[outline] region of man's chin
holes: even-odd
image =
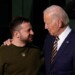
[[[30,37],[29,42],[32,42],[34,40],[31,38]]]

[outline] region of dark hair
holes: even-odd
[[[19,24],[22,24],[24,22],[30,22],[29,19],[22,17],[15,17],[11,22],[9,26],[9,28],[12,35],[14,33],[12,32],[18,29],[17,27],[21,25]]]

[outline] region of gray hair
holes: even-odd
[[[51,5],[53,6],[49,6],[49,7],[45,9],[43,13],[45,14],[46,13],[50,15],[54,16],[61,20],[64,24],[65,26],[68,25],[69,21],[69,18],[67,14],[64,10],[64,9],[57,5]]]

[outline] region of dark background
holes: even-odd
[[[72,26],[75,30],[75,25],[74,27],[75,21],[74,23],[75,19],[75,0],[0,0],[0,44],[1,46],[2,42],[8,38],[10,38],[10,34],[9,29],[8,27],[10,22],[12,18],[18,16],[22,16],[30,19],[31,23],[33,27],[33,29],[35,33],[34,39],[33,43],[41,48],[43,47],[44,40],[46,35],[48,32],[44,29],[43,14],[43,10],[47,7],[53,4],[59,5],[63,8],[65,9],[68,14],[71,21],[71,28]]]
[[[0,0],[0,44],[3,44],[1,43],[9,37],[9,34],[8,25],[11,19],[12,15],[11,16],[12,12],[11,10],[13,9],[11,9],[12,5],[11,4],[11,0]]]

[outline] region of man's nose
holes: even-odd
[[[32,31],[31,29],[31,34],[34,35],[33,29]]]

